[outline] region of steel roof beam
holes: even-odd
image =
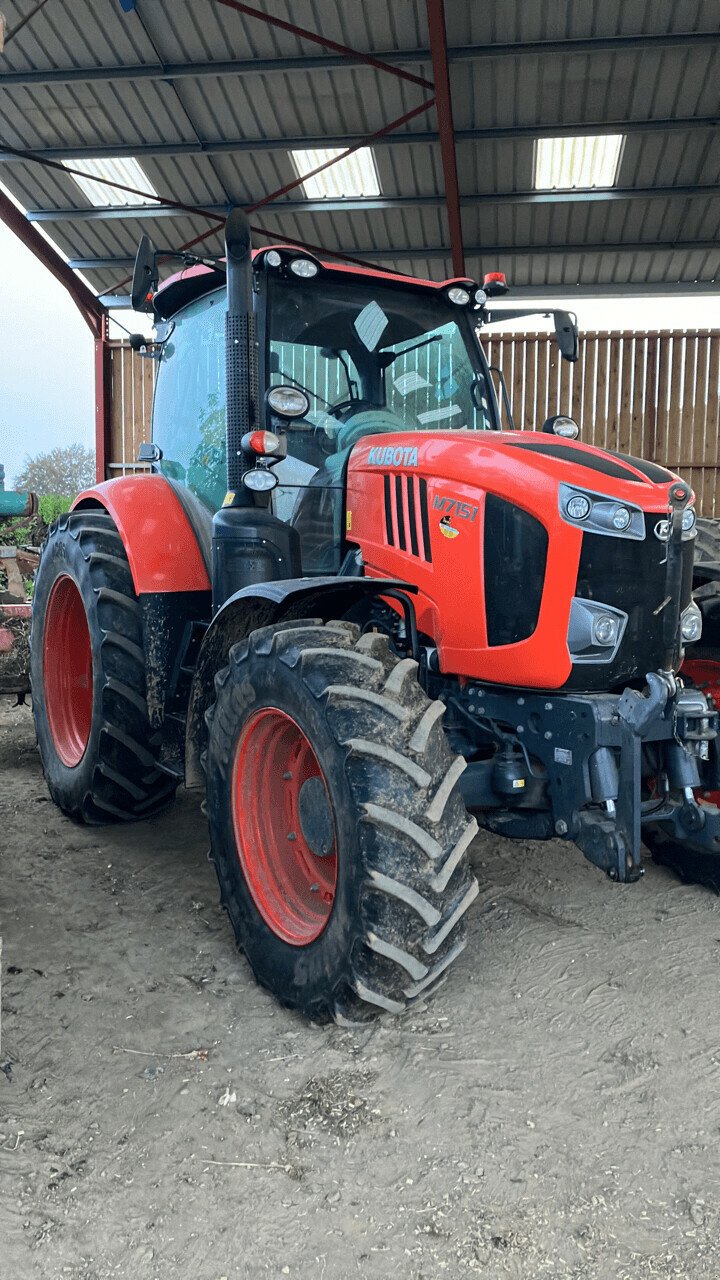
[[[436,109],[443,174],[445,205],[448,219],[451,255],[454,275],[460,277],[465,273],[461,211],[457,169],[456,144],[448,66],[448,56],[444,0],[426,0],[426,7],[432,59]]]
[[[326,70],[365,65],[369,59],[404,66],[432,63],[429,49],[391,50],[366,53],[357,52],[346,56],[334,53],[302,55],[282,58],[251,58],[228,61],[143,64],[130,66],[53,68],[4,72],[0,77],[0,87],[50,85],[128,80],[170,80],[184,78],[221,77],[279,72]],[[718,43],[717,31],[703,31],[538,41],[511,42],[448,48],[448,59],[450,63],[527,56],[587,54],[632,50],[647,51],[666,48],[713,47]]]
[[[505,204],[555,205],[562,204],[613,202],[640,199],[711,196],[720,196],[720,184],[617,188],[575,188],[570,190],[490,192],[459,196],[459,204],[464,207]],[[438,207],[444,203],[443,193],[431,195],[329,198],[323,199],[291,199],[279,201],[271,212],[279,216],[290,213],[336,213],[365,212],[422,207]],[[29,210],[26,215],[29,222],[75,222],[155,219],[187,216],[182,209],[174,206],[142,204],[136,205],[83,208],[49,208]],[[234,205],[215,205],[203,207],[203,213],[217,217],[226,216]]]
[[[496,257],[560,255],[619,254],[650,252],[676,253],[685,252],[720,252],[720,243],[716,238],[691,241],[660,241],[603,243],[515,245],[510,244],[498,245],[487,244],[465,248],[466,258],[492,255]],[[381,249],[358,249],[337,251],[346,254],[364,255],[377,261],[407,261],[411,259],[437,260],[450,258],[449,248],[441,246],[418,246]],[[134,257],[78,258],[69,260],[69,266],[76,270],[103,270],[123,269],[134,266]],[[332,259],[332,250],[327,249],[328,256]]]
[[[125,157],[235,154],[313,148],[347,148],[357,141],[357,135],[329,135],[291,137],[170,142],[117,143],[113,145],[43,148],[33,149],[32,154],[40,158],[61,161],[75,159],[96,159]],[[494,141],[592,135],[690,131],[720,128],[720,114],[710,116],[580,122],[526,125],[514,125],[455,130],[456,144],[480,141]],[[438,143],[439,136],[435,130],[391,133],[375,139],[372,146],[423,145]],[[22,157],[3,150],[0,143],[0,163],[22,162]]]

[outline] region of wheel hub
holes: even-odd
[[[307,779],[299,789],[298,806],[301,830],[306,844],[315,856],[325,858],[334,854],[334,827],[326,787],[321,777],[316,775]]]

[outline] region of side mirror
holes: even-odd
[[[159,277],[158,269],[156,263],[156,250],[148,235],[143,235],[138,245],[133,274],[131,294],[131,302],[133,310],[140,312],[152,312],[152,298],[157,288]]]
[[[579,354],[579,339],[576,319],[566,311],[557,310],[553,312],[556,337],[562,356],[570,362],[576,362]]]
[[[573,419],[566,415],[554,415],[546,420],[542,427],[542,432],[551,434],[568,439],[577,439],[579,435],[579,426]]]

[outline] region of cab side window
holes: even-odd
[[[199,299],[181,311],[175,318],[175,328],[163,348],[153,406],[153,439],[164,452],[159,468],[162,473],[187,485],[213,514],[221,505],[226,491],[225,378],[224,328],[225,322],[225,291],[220,290]]]

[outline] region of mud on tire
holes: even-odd
[[[72,818],[92,824],[141,819],[161,810],[173,799],[178,781],[158,764],[159,736],[151,730],[147,709],[142,617],[123,543],[110,517],[103,512],[85,511],[62,516],[49,530],[35,582],[30,646],[33,713],[43,769],[52,798]],[[82,757],[71,767],[61,759],[48,715],[44,649],[57,641],[47,633],[49,601],[59,579],[69,579],[78,591],[85,611],[92,658],[92,704],[87,741]]]
[[[450,751],[441,724],[443,703],[429,701],[416,680],[417,663],[394,656],[384,636],[360,633],[358,627],[346,622],[321,623],[309,620],[260,629],[230,650],[229,665],[216,676],[217,701],[207,714],[209,733],[206,768],[211,847],[221,892],[238,943],[245,952],[258,981],[283,1003],[319,1021],[364,1022],[383,1010],[398,1013],[440,981],[466,944],[463,918],[479,889],[469,870],[467,852],[478,826],[465,809],[457,784],[465,762]],[[257,905],[240,865],[233,815],[234,762],[243,727],[265,707],[278,708],[292,717],[310,742],[326,786],[335,826],[338,878],[331,912],[322,933],[307,945],[292,945],[276,935]]]

